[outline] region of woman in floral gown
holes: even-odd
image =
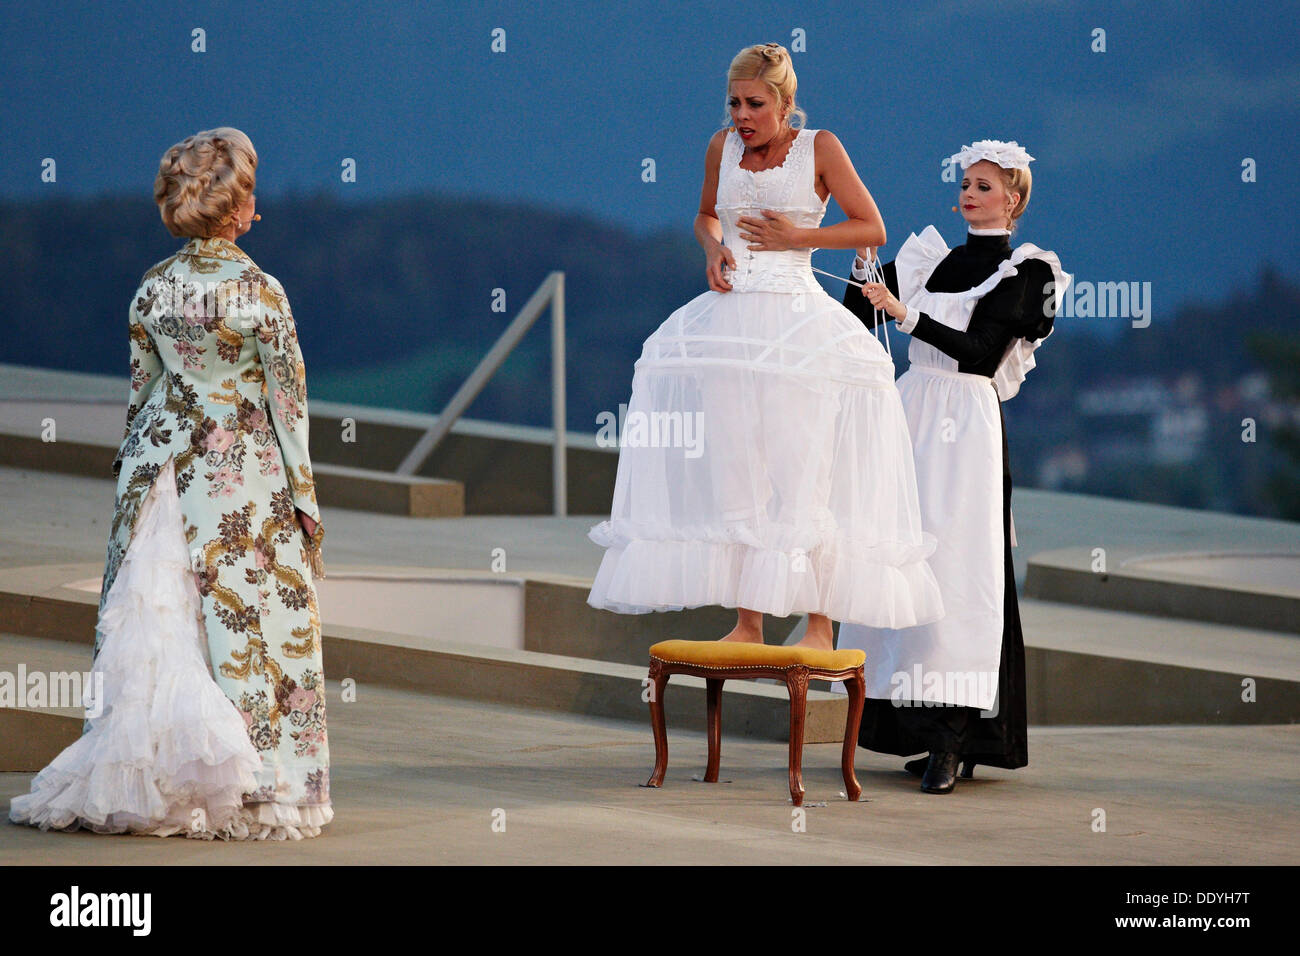
[[[171,234],[188,239],[179,252],[147,270],[129,311],[131,389],[123,441],[113,466],[118,482],[97,624],[94,667],[105,674],[101,713],[87,719],[84,734],[34,779],[31,792],[12,801],[11,820],[48,828],[250,839],[315,837],[332,818],[319,611],[312,576],[323,577],[322,533],[309,454],[305,368],[285,290],[234,243],[253,222],[256,154],[245,133],[225,127],[194,134],[164,153],[154,190],[163,220]]]

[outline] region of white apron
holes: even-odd
[[[863,649],[867,656],[867,697],[954,704],[993,710],[996,700],[1003,629],[1005,586],[1002,516],[1003,496],[1002,432],[998,402],[1014,395],[1034,363],[1032,353],[1044,339],[1013,341],[994,377],[959,372],[957,361],[929,344],[912,337],[909,348],[909,368],[897,381],[913,443],[923,531],[935,534],[939,543],[929,562],[939,582],[947,615],[935,623],[900,629],[877,628],[841,623],[837,647]],[[982,284],[957,294],[928,292],[924,283],[949,250],[932,225],[919,236],[911,235],[895,258],[901,301],[951,328],[965,332],[976,303],[1027,258],[1042,258],[1054,267],[1060,294],[1070,277],[1061,272],[1055,255],[1028,244],[1020,246]]]

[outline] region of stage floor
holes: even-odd
[[[839,748],[834,744],[810,745],[805,750],[806,832],[793,832],[783,745],[723,737],[720,784],[696,783],[706,761],[705,735],[669,730],[671,753],[666,785],[658,791],[641,788],[654,762],[650,728],[635,723],[556,714],[371,687],[354,703],[331,705],[329,716],[335,820],[318,839],[289,844],[212,844],[187,840],[57,833],[0,823],[0,864],[332,864],[689,863],[1066,864],[1300,864],[1300,821],[1294,813],[1300,726],[1030,729],[1029,766],[1014,772],[980,767],[949,796],[927,796],[901,768],[902,759],[859,751],[858,770],[866,802],[848,803],[840,797]],[[0,774],[0,808],[27,787],[30,774]],[[1097,810],[1105,811],[1105,833],[1092,830]],[[505,832],[494,832],[493,819],[504,819]]]

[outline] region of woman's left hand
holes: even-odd
[[[907,314],[906,307],[891,293],[886,285],[882,283],[865,283],[862,288],[863,294],[871,301],[873,308],[882,309],[889,315],[896,319],[904,319]]]
[[[318,524],[308,515],[300,509],[296,509],[301,524],[309,537],[314,536]]]
[[[806,248],[802,237],[803,230],[783,214],[766,209],[761,209],[762,218],[742,217],[737,221],[741,229],[740,237],[750,243],[747,248],[753,251],[784,251],[792,249]]]

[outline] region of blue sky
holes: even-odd
[[[733,53],[751,42],[791,42],[801,30],[808,50],[794,54],[810,128],[831,128],[841,138],[886,217],[892,246],[931,221],[954,243],[963,233],[952,186],[940,181],[940,159],[977,138],[1018,139],[1036,158],[1034,195],[1018,237],[1055,250],[1076,277],[1098,281],[1151,281],[1156,320],[1187,300],[1222,299],[1270,261],[1297,280],[1297,230],[1291,226],[1300,192],[1292,165],[1300,107],[1295,3],[1204,3],[940,2],[913,3],[588,4],[570,3],[47,3],[0,12],[3,142],[0,152],[0,195],[9,198],[135,192],[147,203],[158,157],[166,147],[196,129],[232,124],[250,133],[260,152],[258,203],[265,214],[285,192],[325,190],[356,199],[426,190],[522,200],[581,212],[640,230],[675,228],[688,236],[698,198],[704,145],[722,121],[725,70]],[[58,160],[58,183],[39,181],[44,157]],[[358,182],[340,182],[342,158],[356,158]],[[1244,157],[1256,160],[1258,182],[1240,181]],[[207,53],[190,52],[194,27],[206,31]],[[841,253],[817,253],[822,268],[843,268]],[[1089,50],[1095,28],[1106,30],[1106,53]],[[492,29],[505,29],[506,52],[491,52]],[[655,159],[656,182],[641,182],[642,160]]]

